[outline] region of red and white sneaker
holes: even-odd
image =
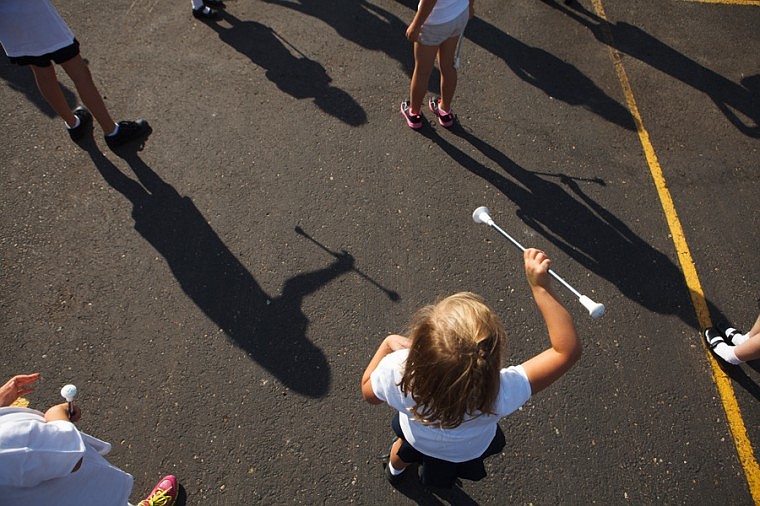
[[[178,493],[178,484],[176,479],[173,475],[169,475],[162,478],[154,488],[150,495],[139,503],[138,506],[173,506],[176,500]]]

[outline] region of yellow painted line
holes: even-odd
[[[760,0],[680,0],[678,1],[697,3],[706,3],[717,4],[732,5],[755,6],[760,6]]]
[[[620,54],[614,47],[613,38],[608,26],[603,23],[603,31],[617,75],[635,124],[666,218],[700,327],[704,328],[712,325],[707,305],[690,251],[668,187],[648,133],[644,127]],[[760,467],[756,461],[751,443],[748,438],[745,425],[730,380],[717,363],[709,351],[705,350],[712,369],[712,375],[722,401],[739,459],[744,469],[751,494],[755,504],[760,504]],[[603,21],[607,20],[601,0],[592,0],[597,14]]]

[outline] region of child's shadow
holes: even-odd
[[[268,3],[272,3],[316,18],[331,26],[341,37],[356,44],[369,51],[381,51],[398,62],[406,74],[411,77],[414,65],[412,46],[404,37],[407,25],[389,11],[365,0],[335,0],[328,2],[321,0],[263,0]]]
[[[42,113],[51,118],[58,116],[45,100],[38,90],[32,73],[29,69],[7,62],[0,62],[0,78],[6,81],[8,88],[18,93],[23,94],[26,99],[37,107]],[[71,106],[77,103],[77,96],[63,84],[61,82],[60,87],[67,103]]]
[[[84,146],[104,180],[133,204],[134,227],[164,258],[185,293],[234,343],[246,351],[248,355],[291,390],[310,397],[321,397],[327,393],[330,383],[330,367],[323,352],[307,339],[309,320],[300,308],[305,297],[353,267],[353,258],[349,253],[337,254],[332,264],[319,270],[295,276],[285,281],[281,295],[273,297],[264,292],[252,275],[228,249],[189,197],[183,197],[140,159],[136,152],[119,153],[135,173],[137,180],[128,177],[106,158],[92,142]]]
[[[430,488],[426,487],[420,482],[416,476],[407,476],[397,484],[393,485],[396,490],[420,506],[442,506],[446,504],[457,506],[476,506],[479,504],[473,499],[459,486],[454,486],[450,489]],[[411,466],[407,472],[417,473],[417,466]]]
[[[352,126],[358,126],[367,122],[366,112],[347,92],[330,85],[332,79],[321,64],[308,58],[296,48],[288,43],[271,28],[255,21],[241,21],[226,11],[220,10],[221,17],[231,25],[228,29],[216,22],[208,25],[218,33],[220,39],[247,57],[255,64],[266,70],[266,77],[282,91],[297,99],[313,98],[316,105],[324,112]],[[287,43],[298,55],[293,55],[286,45]]]
[[[469,23],[466,37],[503,60],[513,71],[515,75],[527,83],[540,89],[549,97],[562,101],[572,106],[580,106],[612,123],[629,130],[635,130],[634,120],[627,108],[610,97],[588,77],[574,66],[540,48],[530,46],[511,36],[479,18],[475,17]]]
[[[733,125],[745,135],[755,138],[760,138],[760,75],[751,75],[744,78],[738,84],[707,68],[664,43],[638,27],[624,22],[611,23],[585,8],[578,2],[562,5],[554,0],[540,0],[549,6],[558,10],[582,25],[588,28],[596,39],[622,53],[632,57],[706,94]]]
[[[678,316],[687,325],[699,329],[690,300],[692,295],[685,286],[682,272],[666,255],[658,251],[641,238],[622,221],[587,195],[573,178],[558,175],[562,184],[558,184],[520,166],[496,148],[457,125],[451,131],[499,166],[503,173],[485,166],[461,149],[439,135],[431,128],[426,128],[423,133],[441,147],[449,156],[463,167],[488,182],[514,203],[517,208],[516,214],[525,224],[590,271],[614,284],[624,296],[650,311]],[[721,315],[720,311],[708,301],[712,316]]]

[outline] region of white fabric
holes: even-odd
[[[405,396],[398,385],[403,375],[405,362],[408,355],[408,350],[399,350],[384,357],[371,375],[371,386],[377,397],[400,412],[399,421],[405,438],[414,448],[426,455],[453,462],[462,462],[480,457],[488,447],[495,434],[498,421],[518,409],[530,398],[531,392],[530,384],[523,367],[519,365],[502,369],[500,375],[500,388],[494,408],[495,415],[480,414],[473,417],[467,417],[461,425],[453,429],[443,429],[413,420],[409,415],[414,404],[412,396]]]
[[[203,0],[191,0],[191,2],[193,10],[200,9],[204,6]]]
[[[90,505],[107,506],[123,506],[127,504],[133,483],[132,476],[113,466],[102,456],[110,451],[112,445],[78,431],[73,423],[62,421],[46,422],[42,413],[31,409],[3,406],[0,410],[0,504],[35,506],[39,505],[74,506]],[[77,471],[71,472],[81,458],[83,462]]]
[[[7,55],[12,57],[25,56],[38,56],[52,52],[72,44],[75,36],[52,5],[49,0],[0,0],[0,41]]]
[[[423,25],[426,24],[432,25],[446,23],[456,18],[465,8],[469,8],[469,0],[438,0]]]

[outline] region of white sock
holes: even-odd
[[[67,128],[71,130],[77,128],[81,123],[80,117],[75,115],[76,123],[75,125],[71,126],[69,126],[64,120],[64,124],[65,122]]]
[[[398,470],[393,467],[390,461],[389,461],[387,465],[388,465],[388,468],[393,476],[395,476],[400,475],[403,471],[404,473],[405,468]]]
[[[192,6],[193,9],[196,10],[201,8],[204,6],[203,1],[204,0],[191,0]]]
[[[737,358],[734,352],[735,346],[730,346],[724,342],[720,342],[712,351],[725,361],[733,365],[738,365],[744,362]]]
[[[109,134],[106,135],[107,137],[111,137],[116,135],[119,131],[119,125],[117,124],[114,125],[114,130]]]
[[[742,343],[748,339],[748,334],[742,334],[736,329],[732,327],[727,327],[724,334],[728,339],[730,339],[733,345],[738,345]]]

